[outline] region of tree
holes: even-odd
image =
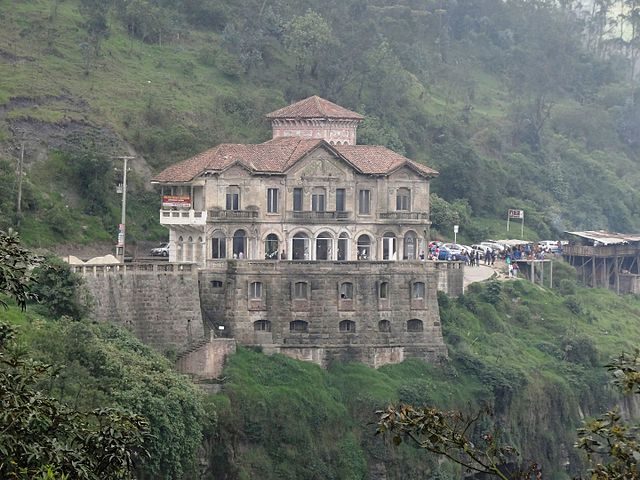
[[[286,47],[293,56],[296,63],[296,69],[300,78],[302,78],[307,70],[314,78],[319,62],[319,54],[329,48],[333,38],[333,34],[331,28],[325,19],[321,15],[316,12],[310,10],[304,15],[295,17],[289,24],[286,31],[284,39]]]
[[[112,409],[96,409],[84,414],[69,408],[55,399],[44,396],[37,388],[37,381],[54,371],[51,366],[25,358],[12,347],[15,330],[4,322],[0,322],[0,477],[20,479],[47,478],[70,478],[82,480],[117,479],[132,479],[136,462],[147,453],[143,446],[148,436],[148,423],[143,417]]]
[[[48,256],[42,264],[33,270],[33,283],[31,290],[44,306],[51,317],[58,318],[62,316],[67,316],[75,320],[79,320],[88,312],[88,297],[82,294],[82,278],[71,271],[67,263],[55,256]]]
[[[27,301],[35,297],[30,288],[32,273],[32,268],[40,264],[42,260],[20,244],[19,235],[11,230],[5,232],[0,230],[0,292],[12,297],[18,305],[24,310],[27,304]],[[0,298],[0,307],[7,307],[7,303]]]
[[[15,329],[4,322],[0,322],[0,478],[27,479],[71,478],[80,480],[119,479],[132,478],[137,461],[147,453],[143,446],[148,436],[148,423],[143,417],[113,409],[95,409],[86,413],[74,410],[52,398],[45,396],[37,387],[38,382],[48,374],[55,375],[54,369],[49,365],[28,358],[14,345]],[[20,245],[18,235],[0,232],[0,292],[10,295],[23,310],[32,295],[29,290],[30,270],[40,260]],[[2,307],[7,308],[5,301],[0,301]]]
[[[416,407],[408,405],[397,405],[377,412],[378,418],[377,434],[392,434],[392,440],[397,445],[408,439],[424,450],[437,454],[463,466],[469,471],[482,473],[504,480],[528,480],[542,477],[535,462],[522,468],[513,462],[519,456],[514,448],[501,442],[498,432],[477,432],[480,421],[490,412],[485,409],[472,416],[456,411],[443,411],[433,407]],[[575,446],[586,453],[590,466],[587,477],[591,480],[638,480],[640,476],[640,426],[628,424],[617,410],[611,410],[594,419],[585,421],[584,426],[578,429],[578,439]],[[614,375],[614,383],[623,393],[640,395],[640,349],[634,355],[622,354],[606,367]]]

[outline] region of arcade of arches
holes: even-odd
[[[237,229],[229,235],[219,230],[214,231],[210,237],[211,241],[210,245],[205,245],[202,240],[202,236],[179,236],[176,243],[178,261],[189,261],[200,262],[205,255],[210,259],[276,259],[318,261],[383,260],[389,261],[402,260],[416,260],[420,258],[420,252],[425,250],[424,239],[413,230],[406,230],[401,237],[390,231],[386,231],[379,237],[363,232],[352,235],[346,232],[336,234],[328,230],[321,230],[314,235],[307,231],[297,231],[284,240],[278,233],[269,233],[260,240],[247,234],[246,229]]]

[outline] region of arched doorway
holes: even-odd
[[[414,260],[417,258],[417,237],[416,232],[410,231],[405,234],[404,239],[404,246],[403,259]]]
[[[247,250],[246,245],[247,244],[246,239],[246,233],[244,230],[240,229],[234,233],[233,240],[233,258],[245,258]]]
[[[265,259],[278,259],[279,251],[279,240],[277,235],[272,233],[267,236],[265,242]]]
[[[292,242],[292,260],[310,260],[309,253],[310,253],[309,246],[309,237],[304,233],[298,233],[293,236]]]
[[[382,260],[396,260],[396,236],[392,232],[388,232],[383,235],[382,256]]]
[[[330,260],[332,255],[332,243],[333,239],[331,235],[327,232],[321,232],[316,239],[316,253],[315,260]]]
[[[357,244],[357,260],[371,260],[371,236],[364,234],[358,237]]]
[[[340,234],[338,241],[338,245],[337,260],[340,261],[346,261],[349,257],[349,241],[348,234],[344,232]]]

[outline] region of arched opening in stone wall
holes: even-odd
[[[272,233],[267,236],[265,240],[265,259],[278,259],[279,253],[279,240],[277,235]]]
[[[308,291],[309,291],[307,282],[304,282],[300,281],[302,282],[297,282],[294,284],[293,297],[296,300],[307,300],[308,298]]]
[[[413,231],[408,231],[404,237],[404,246],[403,259],[414,260],[417,258],[417,234]]]
[[[201,236],[200,235],[197,239],[197,244],[195,245],[196,253],[195,260],[197,263],[201,263],[203,259],[203,240]]]
[[[396,248],[397,240],[395,234],[391,232],[386,232],[383,237],[382,254],[382,260],[396,260]]]
[[[356,331],[356,325],[354,321],[350,320],[344,320],[339,323],[339,331],[345,333],[355,333]]]
[[[179,262],[183,262],[184,260],[184,241],[182,236],[179,236],[177,241],[176,244],[176,261]]]
[[[309,237],[304,233],[300,232],[300,233],[295,234],[292,240],[292,250],[293,248],[292,257],[293,260],[309,260]]]
[[[391,324],[389,320],[382,320],[378,322],[378,328],[379,332],[389,333],[391,330]]]
[[[244,229],[239,229],[234,233],[233,240],[233,258],[246,258],[245,256],[247,251],[246,244],[247,244],[246,233]]]
[[[254,322],[254,331],[272,332],[271,331],[271,322],[267,320],[258,320]]]
[[[410,332],[422,332],[423,330],[423,323],[421,320],[417,319],[412,319],[407,322],[407,331]]]
[[[332,245],[333,239],[331,235],[327,232],[321,232],[316,239],[316,260],[331,260],[332,252]]]
[[[186,247],[185,257],[185,261],[189,262],[193,262],[194,258],[194,248],[193,237],[189,236],[187,240]]]
[[[364,234],[358,237],[357,244],[357,251],[358,249],[357,258],[359,260],[371,260],[371,236]]]
[[[295,320],[291,322],[290,323],[290,332],[301,333],[309,332],[308,331],[308,322],[301,320]]]
[[[338,241],[338,245],[337,260],[340,261],[346,261],[349,257],[349,239],[348,234],[344,232],[340,234]]]
[[[379,298],[382,299],[388,299],[389,297],[389,283],[387,282],[381,282],[379,285]]]
[[[223,232],[218,230],[213,233],[212,240],[212,259],[222,259],[226,258],[226,238]]]

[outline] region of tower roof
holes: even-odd
[[[363,116],[320,97],[314,95],[270,113],[265,116],[270,119],[291,119],[314,118],[327,118],[360,120],[364,120]]]

